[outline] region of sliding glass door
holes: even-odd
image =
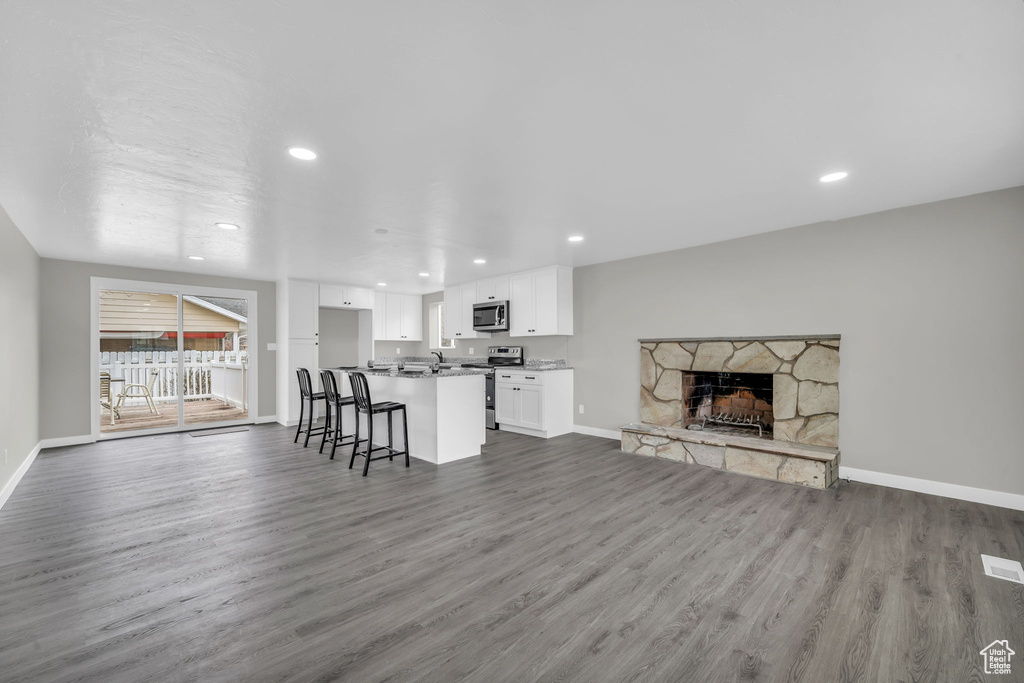
[[[155,283],[143,283],[93,278],[94,318],[94,396],[99,396],[93,410],[94,434],[99,438],[164,432],[206,425],[229,425],[249,422],[255,397],[255,359],[250,357],[249,346],[254,330],[255,293],[203,288],[184,288]]]

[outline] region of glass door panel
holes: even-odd
[[[178,370],[179,350],[177,337],[179,312],[179,298],[172,294],[104,289],[99,291],[100,434],[179,426],[178,390]]]
[[[247,299],[185,294],[182,298],[184,424],[189,425],[206,424],[246,420],[248,416],[248,323],[249,313]]]

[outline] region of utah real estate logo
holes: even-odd
[[[1002,674],[1007,675],[1011,673],[1011,664],[1010,660],[1015,653],[1009,646],[1008,641],[1004,640],[996,640],[980,651],[980,653],[984,658],[984,674]]]

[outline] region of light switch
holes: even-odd
[[[276,343],[267,343],[267,351],[276,351]]]

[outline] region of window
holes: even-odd
[[[444,333],[444,301],[432,305],[430,309],[429,324],[429,344],[431,349],[451,349],[455,348],[455,344],[454,340],[445,338]]]

